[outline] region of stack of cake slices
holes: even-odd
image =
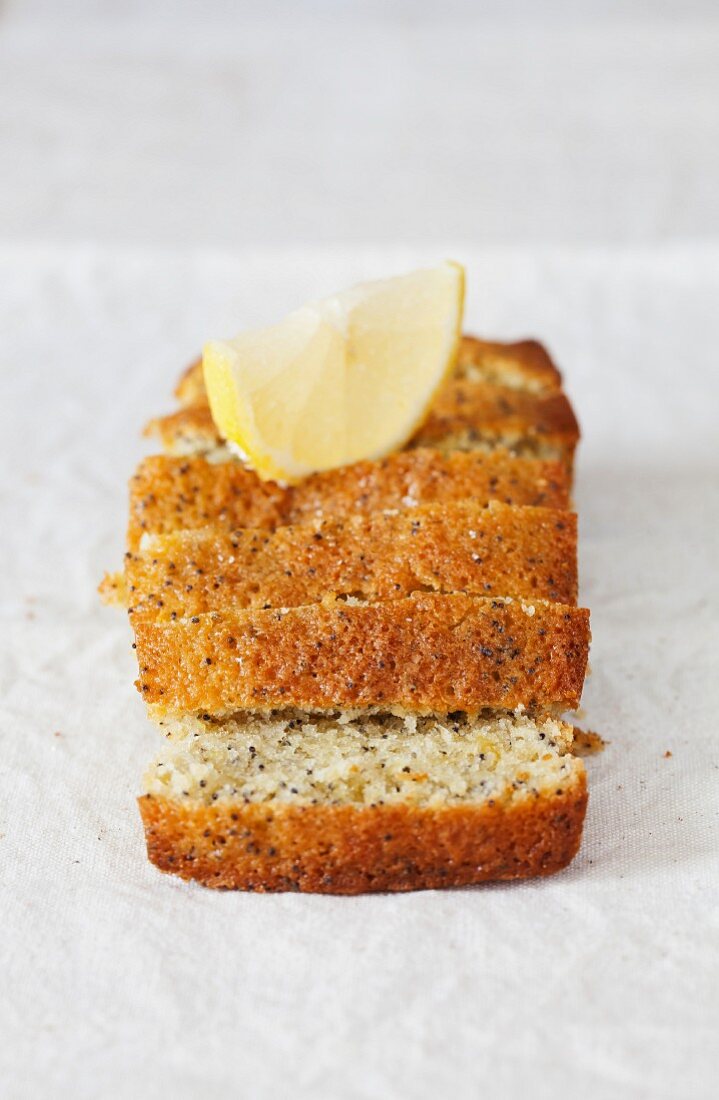
[[[229,450],[213,427],[199,363],[188,369],[177,388],[179,410],[148,425],[165,450],[143,461],[131,481],[128,543],[124,571],[103,581],[104,598],[126,606],[135,637],[140,691],[164,736],[161,752],[146,773],[140,804],[150,859],[161,869],[214,887],[339,893],[443,887],[548,874],[565,866],[578,850],[587,799],[584,763],[573,753],[574,728],[561,715],[579,705],[589,648],[589,612],[577,607],[576,517],[568,508],[578,427],[555,365],[538,343],[497,344],[464,337],[455,369],[407,449],[388,457],[316,474],[291,487],[262,481]]]

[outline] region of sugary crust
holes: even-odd
[[[308,477],[297,486],[285,488],[263,480],[237,462],[212,464],[200,456],[182,458],[165,455],[150,456],[141,463],[130,484],[129,550],[135,550],[143,533],[164,534],[218,523],[231,529],[242,527],[269,528],[307,521],[326,514],[348,515],[469,499],[483,506],[493,499],[510,504],[567,508],[569,495],[569,474],[560,463],[514,457],[504,452],[443,454],[427,448],[394,454],[380,461],[360,463]]]
[[[216,888],[263,892],[286,891],[338,894],[429,889],[548,875],[564,868],[578,851],[587,802],[586,775],[581,761],[577,761],[570,780],[553,793],[542,796],[431,809],[403,805],[360,807],[337,805],[244,804],[241,800],[212,806],[145,795],[138,800],[145,830],[149,860],[161,870]]]
[[[129,554],[125,563],[125,586],[135,614],[165,621],[214,611],[239,610],[254,607],[289,607],[321,601],[329,595],[347,595],[372,601],[395,598],[420,590],[548,599],[567,604],[576,604],[576,515],[567,512],[538,508],[517,508],[496,503],[485,509],[469,503],[451,503],[395,512],[318,520],[311,524],[278,528],[274,532],[246,529],[229,532],[217,526],[153,539],[144,551]],[[116,597],[117,582],[106,581],[109,597]]]
[[[487,454],[458,453],[445,456],[432,449],[423,448],[408,452],[393,454],[379,461],[357,463],[351,466],[311,476],[293,489],[290,522],[298,522],[311,519],[326,512],[343,515],[379,511],[390,508],[410,508],[418,504],[441,503],[468,499],[484,507],[493,499],[508,504],[535,506],[563,509],[568,508],[570,484],[567,472],[560,463],[515,458],[502,450]]]
[[[202,457],[183,458],[154,454],[142,461],[130,481],[129,522],[127,540],[129,550],[136,548],[143,533],[167,533],[183,529],[194,529],[214,523],[225,524],[229,527],[262,527],[273,528],[288,522],[291,498],[290,492],[274,482],[262,482],[255,473],[236,462],[212,464]]]
[[[156,716],[191,712],[221,716],[243,709],[268,710],[289,706],[309,710],[374,707],[399,707],[418,712],[549,706],[576,707],[580,700],[589,646],[589,612],[559,604],[536,602],[530,609],[519,602],[425,593],[372,605],[317,604],[284,610],[213,613],[165,624],[141,618],[134,625],[140,676],[136,684]]]

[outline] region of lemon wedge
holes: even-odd
[[[384,455],[403,446],[424,418],[435,394],[454,362],[461,328],[464,294],[464,271],[458,263],[446,262],[437,267],[394,278],[367,283],[296,310],[275,326],[240,334],[234,340],[209,342],[203,352],[204,376],[213,418],[221,435],[235,445],[262,478],[294,483],[310,473]]]

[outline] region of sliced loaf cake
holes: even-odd
[[[308,477],[293,487],[262,481],[236,458],[215,432],[198,363],[185,372],[176,392],[182,408],[150,425],[168,453],[145,459],[132,481],[125,573],[104,581],[104,596],[128,605],[140,672],[137,685],[167,740],[146,775],[140,805],[150,858],[160,869],[218,888],[351,893],[461,885],[547,874],[566,866],[578,849],[587,799],[584,764],[572,753],[573,730],[558,714],[579,704],[589,645],[588,612],[576,606],[576,518],[568,509],[573,456],[579,432],[555,365],[538,343],[499,344],[464,337],[453,372],[405,452]]]

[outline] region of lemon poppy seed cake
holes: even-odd
[[[130,483],[130,515],[124,571],[102,581],[102,598],[127,607],[139,669],[137,686],[165,740],[145,775],[139,802],[150,860],[160,869],[215,888],[351,893],[443,887],[550,874],[566,866],[579,848],[587,798],[585,768],[573,751],[574,729],[560,715],[579,704],[589,651],[589,613],[577,605],[576,517],[568,508],[578,428],[558,371],[543,347],[534,341],[504,344],[457,336],[464,277],[455,264],[359,288],[299,311],[274,328],[209,345],[177,384],[177,412],[150,422],[166,453],[144,459]],[[314,429],[290,421],[300,407],[315,410]],[[366,425],[353,424],[369,401]]]

